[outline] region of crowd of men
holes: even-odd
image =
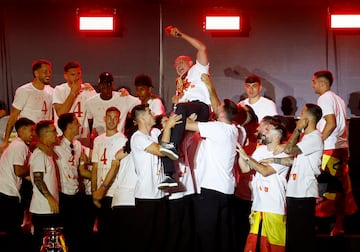
[[[358,210],[353,199],[347,164],[348,152],[345,104],[341,98],[331,91],[333,77],[330,71],[322,70],[314,73],[311,86],[319,96],[317,104],[308,103],[303,107],[295,128],[290,130],[284,119],[277,113],[275,103],[261,95],[261,77],[249,74],[244,83],[247,98],[237,104],[229,99],[220,100],[210,77],[207,48],[201,41],[171,26],[165,29],[168,35],[185,41],[197,50],[195,62],[188,56],[176,57],[174,66],[177,73],[176,92],[172,99],[174,106],[172,111],[167,117],[161,99],[152,93],[153,84],[150,77],[143,74],[136,76],[134,83],[137,97],[132,96],[126,90],[114,91],[115,83],[111,73],[105,71],[98,76],[98,94],[90,84],[83,83],[80,63],[73,61],[64,65],[64,83],[51,88],[52,67],[48,60],[35,60],[32,66],[34,80],[19,87],[16,91],[0,150],[0,228],[8,238],[7,251],[25,251],[28,245],[24,235],[25,226],[33,230],[33,251],[40,251],[45,227],[62,227],[68,251],[258,251],[315,251],[315,217],[335,215],[336,219],[331,236],[343,235],[343,216]],[[26,183],[32,190],[30,196],[21,192]],[[14,126],[17,133],[15,140],[10,137]]]

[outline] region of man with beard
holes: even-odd
[[[52,101],[53,89],[50,85],[50,81],[52,76],[52,66],[50,62],[46,60],[37,60],[32,63],[32,70],[34,78],[33,81],[23,85],[17,88],[12,106],[12,109],[7,123],[3,141],[0,147],[0,152],[3,152],[9,143],[9,138],[16,121],[20,117],[24,117],[30,119],[36,123],[42,120],[51,120],[53,115],[52,112]]]
[[[238,161],[242,172],[246,173],[252,170],[256,171],[252,181],[253,202],[252,207],[252,211],[250,215],[250,230],[244,251],[254,251],[258,248],[262,251],[285,251],[285,232],[286,228],[285,223],[285,199],[286,177],[289,167],[275,162],[269,163],[263,162],[260,160],[271,158],[276,159],[286,157],[286,153],[275,154],[287,134],[285,126],[276,122],[270,122],[265,128],[263,140],[263,145],[259,146],[254,152],[250,158],[239,143],[237,149],[239,153],[239,157]]]

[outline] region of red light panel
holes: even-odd
[[[333,29],[360,29],[360,14],[331,14],[330,19],[330,27]]]
[[[240,31],[241,29],[241,20],[240,16],[206,16],[205,19],[205,24],[204,29],[207,31]]]
[[[80,16],[79,19],[79,30],[82,31],[114,31],[114,17],[112,16],[98,16],[94,17],[88,16]]]

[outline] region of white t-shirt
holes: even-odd
[[[31,82],[21,86],[17,88],[12,106],[21,111],[19,117],[25,117],[35,122],[36,123],[42,120],[51,120],[53,115],[52,109],[52,103],[53,89],[50,85],[45,85],[43,90],[36,89]]]
[[[52,157],[48,156],[43,152],[37,148],[32,154],[29,161],[30,169],[30,175],[33,186],[33,193],[30,205],[30,212],[38,214],[52,214],[51,209],[47,199],[44,197],[37,187],[34,182],[34,178],[33,173],[36,172],[43,172],[43,180],[47,187],[50,193],[55,199],[55,200],[59,201],[59,189],[58,180],[55,163]]]
[[[164,173],[162,163],[160,157],[152,154],[144,150],[154,142],[158,144],[158,137],[161,133],[159,129],[153,128],[150,135],[146,135],[140,131],[135,132],[131,138],[131,153],[135,166],[136,173],[138,177],[137,183],[135,189],[135,197],[141,199],[159,199],[164,197],[165,193],[156,187],[164,180]]]
[[[346,107],[344,101],[338,96],[330,90],[323,94],[319,97],[317,103],[322,108],[323,117],[318,123],[317,127],[321,133],[325,126],[326,122],[323,116],[334,114],[336,118],[336,127],[333,131],[324,142],[324,150],[343,148],[348,148],[348,133],[346,125]]]
[[[77,117],[79,121],[80,125],[79,133],[80,131],[79,137],[83,138],[87,136],[89,132],[89,126],[87,120],[85,120],[85,112],[84,108],[86,100],[87,100],[91,97],[95,96],[97,94],[95,90],[88,90],[82,83],[79,95],[75,99],[69,111],[70,113],[74,113]],[[64,84],[57,85],[54,90],[53,99],[53,104],[63,104],[69,95],[71,91],[70,87],[69,87],[68,83],[62,83]],[[56,128],[57,124],[58,116],[55,110],[54,116]],[[62,134],[61,130],[58,129],[58,134]]]
[[[63,137],[59,145],[54,146],[54,150],[58,157],[56,160],[59,171],[60,177],[61,188],[61,192],[70,195],[75,195],[78,191],[79,182],[78,179],[78,171],[80,156],[81,158],[82,148],[81,143],[77,140],[73,140],[72,144],[73,144],[74,155],[71,154],[70,142],[67,138]]]
[[[10,144],[4,151],[1,156],[0,161],[0,192],[9,196],[15,196],[20,198],[20,194],[19,191],[22,183],[22,179],[15,174],[14,169],[14,165],[19,165],[21,166],[25,164],[26,159],[29,152],[27,145],[19,138],[15,138]]]
[[[251,183],[252,185],[253,198],[252,209],[253,211],[268,212],[285,215],[285,205],[286,201],[285,192],[287,182],[286,177],[289,167],[278,164],[270,164],[275,169],[276,173],[265,177],[258,172],[257,171]],[[277,155],[274,155],[273,152],[269,152],[266,145],[260,145],[254,152],[252,156],[256,161],[259,161],[266,158],[271,158],[275,157],[278,158],[287,157],[286,153],[281,153]]]
[[[135,166],[131,154],[130,154],[124,158],[120,161],[120,167],[116,178],[114,182],[114,189],[112,203],[112,207],[117,206],[135,206],[135,188],[137,181],[137,176],[135,170]]]
[[[97,188],[99,188],[104,181],[108,172],[111,167],[112,160],[115,160],[115,155],[117,151],[124,147],[125,143],[126,143],[127,139],[121,132],[117,132],[117,133],[111,136],[106,136],[105,133],[98,136],[94,139],[94,146],[92,154],[92,162],[98,164],[97,173]],[[114,184],[112,184],[108,190],[106,196],[112,197],[114,189]]]
[[[235,179],[233,171],[234,161],[236,154],[236,144],[238,136],[238,130],[235,125],[225,123],[218,121],[214,121],[210,122],[199,122],[198,126],[201,137],[206,138],[201,141],[198,155],[196,161],[196,167],[195,172],[199,187],[215,190],[225,194],[233,194],[235,187]]]
[[[240,101],[240,104],[245,105],[249,105],[254,111],[258,118],[259,123],[263,117],[268,116],[273,116],[278,114],[277,111],[275,103],[273,101],[262,96],[260,96],[259,100],[256,102],[252,104],[249,103],[249,98],[243,99],[245,100]]]
[[[186,77],[184,82],[188,82],[189,84],[188,89],[187,87],[184,91],[184,95],[179,99],[179,102],[184,102],[195,101],[197,100],[209,105],[211,104],[209,91],[208,90],[205,83],[201,80],[201,75],[204,73],[208,74],[209,72],[209,64],[205,66],[201,65],[196,59],[196,64],[195,64],[189,69]]]
[[[153,99],[149,99],[147,103],[149,104],[149,107],[152,113],[156,116],[162,115],[166,113],[165,110],[164,106],[161,100],[162,99],[156,98],[151,98]]]
[[[123,133],[126,119],[128,114],[132,109],[135,105],[141,104],[141,101],[137,98],[133,96],[129,95],[125,96],[121,96],[119,92],[113,91],[111,100],[104,100],[100,98],[100,94],[97,95],[88,99],[85,104],[86,118],[89,119],[93,119],[93,128],[96,128],[96,130],[99,135],[105,132],[106,128],[104,118],[106,114],[106,111],[108,108],[113,106],[118,108],[121,111],[120,122],[118,125],[118,131]]]
[[[178,187],[169,195],[170,200],[174,199],[178,199],[188,195],[195,194],[193,193],[198,192],[196,186],[197,184],[195,176],[195,171],[194,163],[199,152],[198,150],[201,141],[201,137],[199,132],[186,132],[179,147],[179,160],[175,163],[175,167],[176,171],[174,173],[178,175],[178,179],[180,183],[180,191]]]
[[[320,131],[316,130],[308,134],[304,135],[300,142],[297,145],[302,152],[301,154],[297,155],[294,160],[288,181],[287,187],[286,196],[291,197],[303,198],[306,197],[319,197],[318,183],[316,177],[320,174],[321,166],[321,161],[323,150],[323,143]]]

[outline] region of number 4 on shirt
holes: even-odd
[[[104,166],[105,165],[107,164],[106,149],[105,147],[104,150],[101,160],[100,158],[100,161],[103,162]]]

